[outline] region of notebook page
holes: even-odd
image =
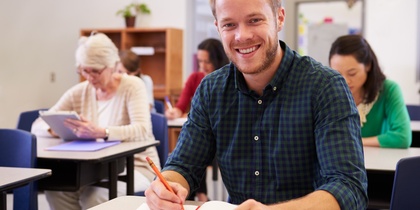
[[[143,204],[139,206],[136,210],[150,210],[150,209],[147,204],[148,203],[143,203]],[[192,205],[184,205],[184,210],[196,210],[198,206]],[[199,209],[201,210],[201,208]]]
[[[207,201],[209,202],[205,202],[204,204],[200,206],[199,210],[234,210],[237,206],[238,205],[231,204],[227,202],[223,201]]]
[[[237,206],[238,205],[231,204],[224,201],[209,201],[200,206],[199,210],[234,210]],[[184,210],[195,210],[199,207],[198,206],[192,205],[184,205]],[[146,203],[144,203],[136,210],[150,210]]]

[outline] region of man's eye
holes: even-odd
[[[224,23],[223,28],[230,28],[234,26],[234,24],[230,23],[226,24],[225,25]]]
[[[253,23],[257,23],[261,21],[261,19],[260,19],[254,18],[256,19],[251,19],[250,22]]]

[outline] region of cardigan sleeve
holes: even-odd
[[[76,111],[74,105],[75,101],[79,102],[79,100],[77,100],[78,92],[79,92],[87,86],[88,82],[86,81],[81,83],[80,83],[67,90],[60,98],[55,105],[50,108],[49,111]],[[47,137],[51,137],[52,136],[50,132],[48,131],[50,127],[49,126],[48,124],[39,117],[33,123],[31,128],[31,132],[35,134],[37,136]]]
[[[381,147],[394,148],[406,148],[410,147],[412,139],[411,129],[410,124],[410,119],[408,113],[402,94],[401,90],[397,83],[394,83],[389,81],[385,81],[388,85],[381,94],[386,94],[385,107],[385,114],[387,117],[383,125],[387,131],[377,136],[379,142]]]

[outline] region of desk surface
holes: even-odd
[[[411,126],[411,130],[414,131],[420,131],[420,121],[412,121],[410,122]]]
[[[175,119],[166,121],[168,122],[168,126],[169,128],[173,128],[176,127],[181,128],[183,125],[187,120],[187,118],[179,118]]]
[[[53,175],[46,179],[40,180],[39,184],[39,188],[45,190],[73,191],[78,190],[82,186],[93,184],[105,178],[110,179],[109,192],[110,198],[116,197],[117,178],[118,174],[124,170],[124,165],[127,167],[127,194],[133,194],[134,186],[133,176],[134,170],[134,155],[143,151],[152,146],[159,144],[159,141],[152,141],[146,142],[142,141],[132,142],[123,142],[117,145],[95,151],[79,152],[81,151],[55,151],[45,150],[45,148],[64,143],[61,139],[55,138],[45,138],[39,137],[37,140],[37,163],[39,167],[52,169]],[[125,165],[121,164],[125,160]]]
[[[365,166],[367,170],[396,171],[396,166],[398,161],[403,158],[415,156],[420,156],[420,148],[397,149],[382,148],[374,147],[364,147]]]
[[[6,191],[22,186],[31,182],[34,181],[47,177],[51,175],[51,170],[49,169],[29,168],[7,167],[0,167],[0,191]]]
[[[121,196],[116,198],[96,206],[89,209],[87,210],[113,210],[117,209],[132,210],[136,210],[139,206],[145,202],[146,198],[142,196]],[[193,205],[201,205],[202,203],[203,202],[191,201],[186,201],[186,204]]]
[[[145,148],[155,145],[159,144],[159,141],[154,141],[146,142],[142,141],[134,142],[123,142],[117,145],[106,148],[96,151],[89,151],[85,152],[75,151],[53,151],[45,150],[45,148],[61,144],[65,142],[57,138],[53,138],[37,137],[37,157],[45,159],[62,159],[78,161],[104,161],[104,159],[113,159],[115,155],[122,156],[120,155],[128,152],[133,153],[142,152]]]

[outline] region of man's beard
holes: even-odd
[[[268,69],[273,63],[274,62],[278,47],[278,46],[277,42],[276,44],[272,44],[272,45],[266,52],[266,54],[261,66],[259,67],[254,71],[242,71],[242,70],[233,59],[230,59],[232,62],[238,69],[240,71],[243,73],[250,74],[258,74]]]

